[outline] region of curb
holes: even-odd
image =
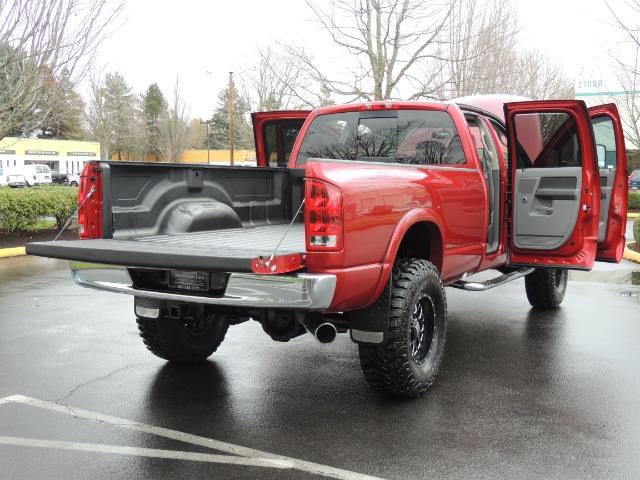
[[[626,247],[623,254],[623,258],[630,261],[640,264],[640,253],[634,251]]]
[[[0,258],[4,258],[20,256],[26,255],[25,248],[26,247],[14,247],[12,248],[6,248],[0,249]]]
[[[634,212],[630,213],[628,211],[627,215],[627,219],[633,219],[640,218],[640,212],[638,213]]]

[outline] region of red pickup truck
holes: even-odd
[[[81,286],[132,295],[139,331],[148,349],[163,359],[178,362],[202,361],[219,347],[229,326],[253,318],[274,340],[285,341],[309,331],[321,342],[331,342],[338,332],[348,332],[358,347],[365,378],[374,388],[399,396],[418,396],[431,387],[443,357],[447,323],[445,286],[481,291],[524,276],[527,297],[533,308],[555,308],[564,300],[568,269],[590,270],[595,261],[618,262],[623,254],[627,203],[626,154],[619,116],[613,104],[589,109],[577,100],[527,101],[516,97],[481,96],[440,103],[380,102],[323,107],[310,112],[277,112],[253,114],[258,167],[112,162],[89,163],[83,171],[79,193],[81,240],[32,243],[26,247],[30,254],[71,260],[73,279]],[[494,269],[498,276],[483,283],[466,279],[469,274]]]

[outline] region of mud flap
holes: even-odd
[[[388,283],[378,300],[372,305],[364,309],[350,312],[350,333],[352,341],[361,344],[381,344],[387,341],[390,309],[390,296],[392,276],[390,274]]]

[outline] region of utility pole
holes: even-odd
[[[228,87],[229,91],[228,98],[229,132],[229,139],[230,161],[230,165],[234,165],[234,146],[235,126],[234,103],[234,91],[233,76],[233,72],[229,72],[229,85]]]
[[[205,122],[201,121],[200,124],[204,124],[206,125],[207,137],[207,163],[210,164],[210,139],[209,128],[211,121],[212,120],[206,120]]]

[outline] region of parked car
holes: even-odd
[[[24,176],[21,172],[19,172],[5,168],[0,168],[0,186],[7,186],[16,188],[19,187],[26,187],[26,182]]]
[[[358,348],[365,379],[377,390],[408,398],[422,394],[432,385],[443,358],[447,325],[446,286],[480,292],[522,277],[528,302],[537,309],[557,308],[564,299],[569,269],[590,270],[596,261],[619,262],[624,248],[627,202],[625,145],[612,146],[602,138],[615,129],[615,140],[623,139],[617,108],[612,104],[589,108],[580,100],[517,101],[512,97],[489,96],[425,103],[391,101],[321,107],[310,113],[268,112],[253,115],[258,167],[249,167],[113,162],[89,162],[81,175],[79,193],[81,240],[27,244],[27,253],[70,260],[74,281],[82,286],[134,296],[134,309],[141,338],[152,353],[171,362],[202,362],[220,346],[228,327],[253,318],[275,340],[283,342],[309,331],[321,343],[331,342],[338,332],[348,332]],[[288,151],[280,134],[268,139],[270,125],[286,125],[300,132]],[[598,169],[595,144],[608,144],[615,168]],[[471,281],[467,275],[493,268],[501,275],[488,281]]]
[[[75,187],[78,187],[79,183],[79,175],[71,174],[62,174],[53,172],[51,176],[52,180],[52,184],[63,185]]]
[[[629,177],[629,189],[632,190],[640,190],[640,169],[637,169],[633,171]]]
[[[24,176],[27,186],[32,186],[44,184],[52,184],[52,175],[48,165],[40,164],[27,164],[22,167],[22,172]]]

